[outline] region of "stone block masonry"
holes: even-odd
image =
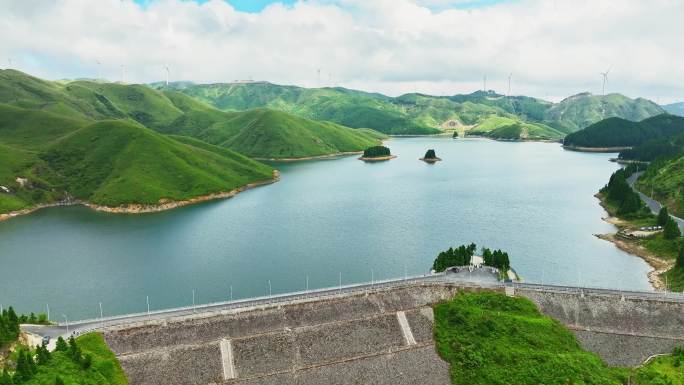
[[[543,313],[556,319],[573,330],[584,348],[597,353],[609,364],[615,366],[635,366],[641,364],[645,359],[654,354],[670,353],[675,346],[684,346],[684,302],[657,298],[643,298],[610,293],[605,294],[594,292],[589,293],[530,289],[516,289],[516,294],[525,296],[537,304]]]
[[[450,298],[461,290],[475,291],[490,290],[505,291],[503,287],[484,288],[459,285],[447,282],[432,282],[394,288],[358,291],[320,299],[312,299],[165,319],[108,328],[105,334],[106,341],[118,357],[132,385],[291,384],[313,385],[318,384],[450,384],[449,367],[436,353],[433,332],[434,315],[431,306],[435,303]],[[636,295],[626,296],[612,292],[590,291],[583,293],[565,288],[521,286],[515,288],[515,295],[527,297],[537,304],[541,312],[558,320],[573,331],[584,348],[595,352],[612,366],[636,366],[651,355],[670,352],[674,346],[684,345],[684,301]]]
[[[196,385],[226,383],[265,384],[416,384],[450,384],[448,365],[438,357],[432,338],[432,310],[428,305],[455,295],[456,288],[448,286],[419,285],[415,287],[348,294],[323,300],[285,304],[254,309],[235,310],[209,316],[198,315],[112,328],[105,333],[106,341],[119,358],[132,385],[165,384],[172,385],[189,384]]]

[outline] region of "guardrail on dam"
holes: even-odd
[[[195,314],[172,312],[149,320],[136,318],[134,323],[120,317],[121,324],[107,327],[104,334],[108,344],[117,355],[132,385],[187,384],[199,385],[219,383],[254,384],[450,384],[448,366],[437,355],[432,334],[432,304],[451,297],[459,290],[504,290],[534,300],[542,312],[557,319],[574,331],[583,347],[600,354],[610,365],[635,366],[652,354],[669,352],[675,346],[684,344],[684,298],[679,294],[663,294],[520,284],[506,286],[501,284],[483,285],[449,280],[442,276],[437,279],[417,279],[384,283],[370,287],[366,285],[267,299],[244,301],[240,307],[226,308],[215,304]]]

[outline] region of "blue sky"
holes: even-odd
[[[512,1],[513,0],[455,0],[451,1],[447,0],[425,0],[420,2],[434,10],[442,10],[448,8],[470,9],[486,7],[500,3]],[[275,3],[281,3],[287,5],[293,5],[297,0],[224,0],[229,3],[236,9],[243,12],[259,12],[269,5]],[[135,2],[144,6],[156,0],[134,0]],[[198,3],[203,3],[208,0],[186,0],[189,1],[194,1]],[[335,2],[333,0],[328,1]]]

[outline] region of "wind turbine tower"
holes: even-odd
[[[488,76],[484,75],[483,80],[483,90],[486,94],[487,90],[487,86],[486,85],[487,81],[487,77]]]
[[[170,71],[168,65],[165,66],[166,76],[166,85],[168,88],[169,83]]]
[[[8,58],[8,61],[9,67],[7,67],[11,69],[12,67],[12,59],[10,58]]]
[[[508,94],[507,94],[509,98],[511,95],[511,85],[512,73],[510,73],[508,77]]]
[[[101,80],[102,79],[101,68],[101,62],[98,60],[96,60],[96,62],[98,70],[98,76],[97,80]]]
[[[603,83],[602,92],[603,96],[605,96],[605,90],[606,84],[608,80],[608,75],[610,71],[610,68],[603,72],[599,73],[602,75],[603,79]]]
[[[321,68],[317,69],[317,85],[320,89],[321,85],[321,69],[319,69]]]

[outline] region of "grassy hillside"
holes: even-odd
[[[222,120],[197,130],[200,125],[193,122],[192,129],[178,127],[179,133],[196,137],[207,142],[238,151],[251,157],[262,158],[294,158],[323,155],[343,152],[360,151],[367,147],[379,144],[384,135],[372,130],[360,129],[353,129],[328,122],[318,122],[298,117],[278,111],[266,109],[257,109],[230,114],[230,118]],[[182,126],[189,126],[186,120]]]
[[[684,183],[684,156],[680,156],[673,159],[660,161],[652,164],[638,180],[636,186],[638,189],[649,194],[653,191],[653,198],[669,207],[670,212],[680,217],[684,216],[684,195],[683,191]]]
[[[536,123],[527,123],[514,118],[495,116],[491,116],[472,128],[468,133],[475,135],[480,135],[494,139],[517,140],[556,140],[561,138],[565,135],[557,130],[544,124]]]
[[[310,89],[293,86],[284,86],[263,82],[235,84],[225,83],[203,85],[173,84],[168,87],[161,85],[156,86],[162,89],[175,89],[224,111],[240,111],[264,107],[289,113],[312,120],[329,121],[353,128],[370,128],[381,132],[395,134],[431,134],[439,132],[437,128],[426,123],[420,118],[413,116],[403,108],[392,103],[390,98],[385,96],[340,88],[324,88]]]
[[[568,98],[558,104],[524,96],[504,96],[491,91],[445,97],[413,93],[395,97],[340,88],[318,88],[310,89],[293,86],[284,86],[263,82],[233,84],[212,84],[202,85],[183,83],[174,83],[168,86],[157,84],[152,86],[162,89],[175,89],[225,111],[240,111],[260,107],[265,107],[290,113],[313,120],[327,120],[351,127],[367,127],[389,134],[427,134],[439,132],[447,121],[455,121],[462,125],[470,126],[479,124],[491,116],[508,117],[527,123],[540,123],[566,134],[581,129],[608,117],[614,116],[636,121],[665,112],[658,105],[644,99],[631,99],[618,94],[596,96],[586,93]]]
[[[355,130],[326,122],[317,122],[292,116],[286,113],[227,112],[219,110],[185,94],[171,90],[158,91],[147,86],[97,82],[84,80],[69,82],[47,82],[16,71],[0,71],[0,101],[7,104],[0,104],[0,133],[7,134],[4,142],[0,137],[0,142],[34,148],[40,148],[60,137],[91,122],[112,119],[136,122],[162,133],[191,136],[233,149],[242,153],[267,158],[290,157],[303,157],[332,154],[342,151],[359,151],[370,145],[377,144],[381,135],[365,130]],[[345,119],[353,119],[353,113],[345,114]]]
[[[220,191],[227,191],[254,181],[270,179],[272,175],[271,168],[228,150],[207,145],[195,146],[189,142],[181,142],[159,134],[140,125],[118,121],[103,121],[85,127],[62,139],[40,156],[46,165],[45,178],[60,189],[67,191],[74,197],[107,206],[116,206],[129,203],[156,204],[163,200],[183,200]]]
[[[671,139],[678,135],[684,134],[684,118],[666,114],[662,114],[657,116],[646,119],[639,122],[635,122],[615,117],[606,119],[592,125],[584,129],[566,136],[564,145],[586,147],[632,147],[641,145],[653,140]]]
[[[76,118],[65,117],[61,115],[47,111],[26,109],[4,104],[0,104],[0,143],[30,149],[36,149],[43,148],[56,140],[73,131],[89,123],[87,120]]]
[[[531,301],[523,298],[511,298],[499,293],[484,292],[476,294],[461,293],[451,300],[437,304],[435,308],[435,334],[437,350],[441,357],[451,364],[451,376],[453,385],[504,385],[573,384],[616,385],[625,383],[626,371],[609,368],[597,355],[583,350],[572,333],[557,321],[542,315]]]
[[[665,112],[660,106],[648,100],[640,98],[632,99],[620,94],[611,94],[603,96],[599,96],[586,93],[582,93],[565,99],[559,103],[554,105],[545,112],[544,122],[566,133],[571,133],[582,129],[609,117],[618,117],[632,121],[640,121],[649,117],[661,114]]]

